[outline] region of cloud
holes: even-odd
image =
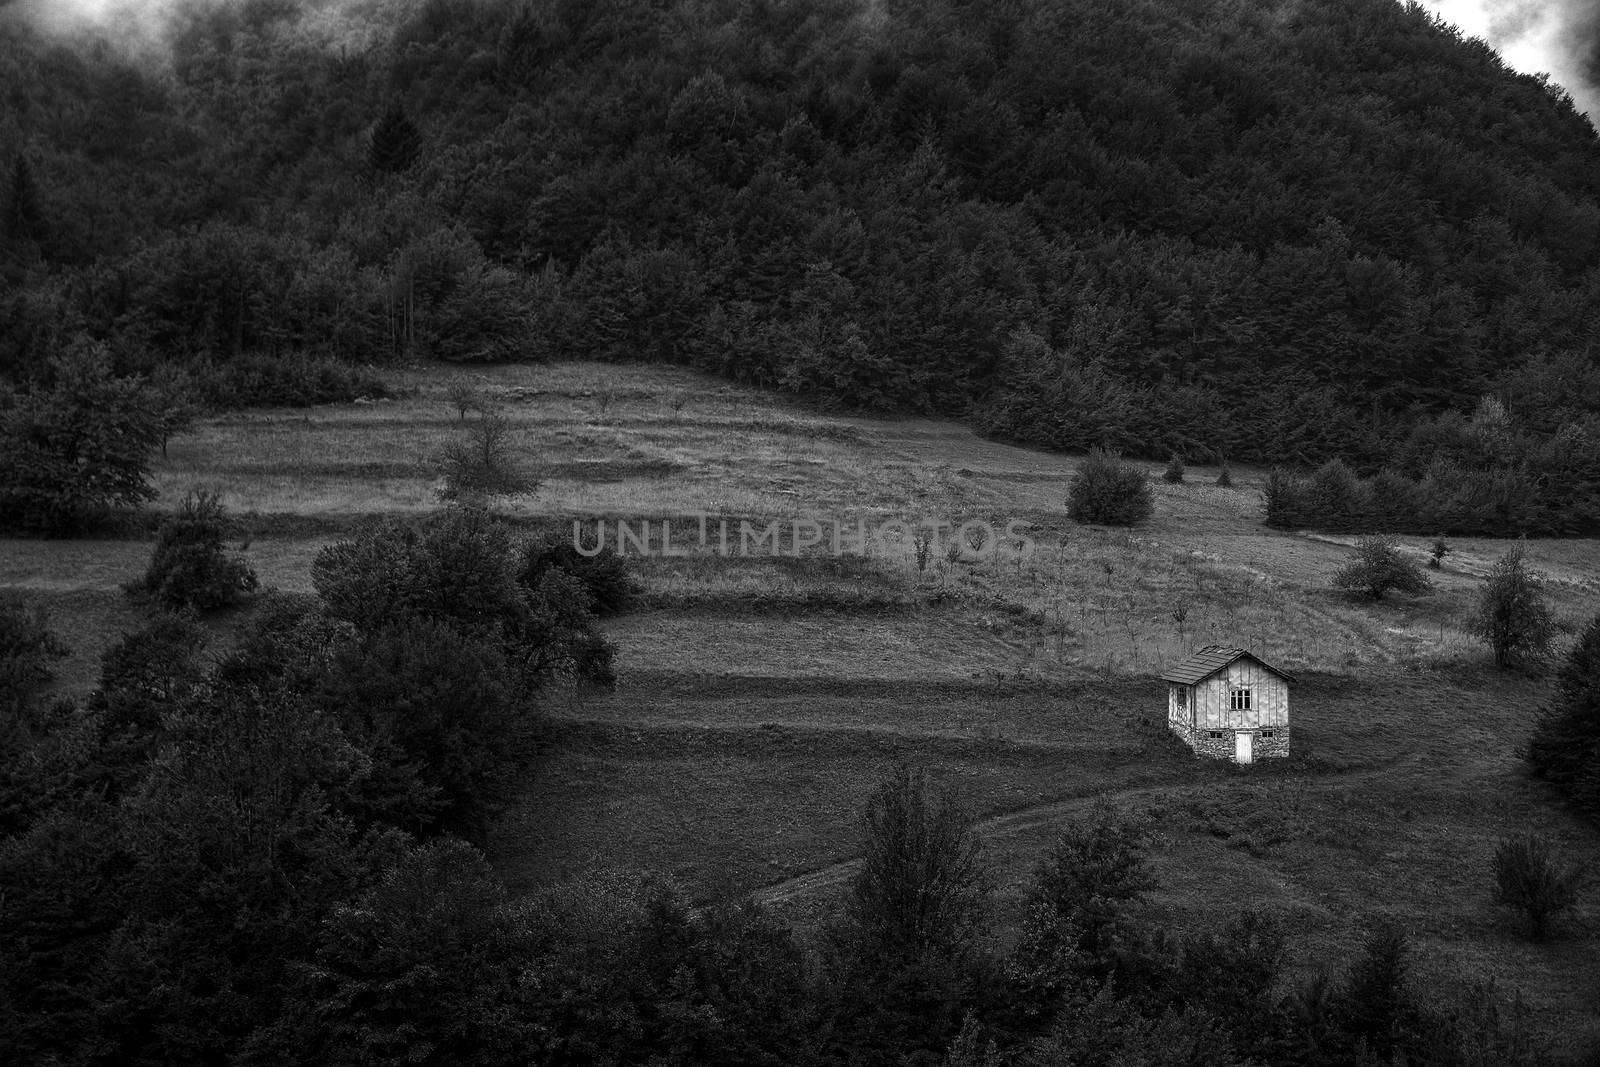
[[[1600,123],[1600,7],[1592,0],[1424,0],[1425,5],[1469,36],[1480,37],[1496,49],[1509,66],[1526,73],[1548,73],[1553,81],[1571,93],[1579,110],[1587,113],[1592,122]]]

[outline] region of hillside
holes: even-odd
[[[1287,922],[1294,976],[1341,964],[1379,917],[1396,919],[1414,940],[1418,979],[1438,997],[1485,976],[1527,998],[1533,1029],[1573,1055],[1600,1039],[1591,978],[1596,935],[1587,909],[1560,939],[1530,946],[1489,898],[1488,859],[1499,837],[1535,824],[1592,865],[1600,843],[1526,779],[1517,755],[1544,687],[1498,673],[1460,627],[1481,577],[1504,544],[1460,539],[1431,597],[1370,605],[1345,599],[1329,586],[1349,539],[1279,534],[1259,525],[1261,470],[1237,470],[1235,488],[1215,487],[1216,469],[1192,468],[1184,485],[1157,484],[1157,515],[1132,534],[1070,524],[1062,500],[1075,460],[983,441],[956,423],[799,413],[773,396],[674,369],[564,364],[484,370],[474,377],[511,420],[518,449],[546,478],[539,494],[506,502],[503,513],[526,526],[671,519],[684,531],[697,513],[741,518],[1017,520],[1037,545],[1031,557],[950,560],[939,552],[920,570],[908,538],[876,538],[864,554],[694,555],[638,560],[640,604],[606,626],[619,651],[615,694],[573,693],[547,700],[550,732],[519,811],[497,828],[492,851],[501,874],[518,892],[631,867],[677,877],[702,901],[751,890],[804,933],[832,915],[860,843],[858,810],[874,783],[899,759],[924,765],[973,808],[998,881],[999,923],[1009,929],[1023,882],[1054,835],[1101,809],[1137,820],[1153,835],[1154,913],[1176,930],[1207,930],[1221,910],[1258,905]],[[429,456],[460,429],[443,370],[404,376],[414,394],[398,401],[219,416],[174,443],[156,478],[165,506],[195,487],[222,487],[250,533],[247,552],[268,586],[307,591],[315,551],[374,514],[416,515],[433,506]],[[1295,673],[1296,756],[1286,765],[1245,770],[1196,761],[1165,732],[1162,662],[1209,641],[1245,642]],[[140,623],[118,588],[148,557],[148,542],[7,542],[0,583],[47,605],[74,648],[61,685],[82,692],[105,643]],[[1548,576],[1557,618],[1568,631],[1600,610],[1595,541],[1533,541],[1529,555]],[[226,615],[214,631],[221,648],[244,620]]]
[[[1507,494],[1472,480],[1486,467],[1539,499],[1510,509],[1514,530],[1592,532],[1597,510],[1565,529],[1559,516],[1600,495],[1595,354],[1600,331],[1600,139],[1568,100],[1412,7],[1385,0],[1317,0],[1270,6],[1195,0],[991,4],[614,0],[599,4],[442,0],[390,5],[255,0],[184,8],[134,51],[38,35],[13,8],[0,13],[6,218],[0,368],[25,378],[77,337],[103,340],[127,370],[299,353],[381,363],[414,356],[480,363],[575,357],[672,362],[858,409],[969,416],[983,433],[1068,450],[1104,443],[1143,455],[1311,465],[1339,457],[1366,474],[1386,464],[1444,501]],[[1460,428],[1486,393],[1505,406],[1510,444],[1487,457]],[[1447,525],[1472,528],[1488,506],[1475,502]]]

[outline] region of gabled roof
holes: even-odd
[[[1223,670],[1237,659],[1248,658],[1270,671],[1291,682],[1295,680],[1289,674],[1264,661],[1245,649],[1218,645],[1210,645],[1202,648],[1164,670],[1161,675],[1162,679],[1177,684],[1195,684]]]

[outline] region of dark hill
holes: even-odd
[[[193,11],[160,29],[164,50],[135,62],[109,46],[43,40],[11,14],[0,35],[0,160],[6,178],[0,361],[21,376],[77,331],[108,340],[126,366],[296,352],[375,362],[415,356],[464,361],[580,357],[677,361],[822,400],[885,410],[970,414],[990,433],[1052,446],[1312,464],[1335,458],[1420,479],[1443,448],[1447,496],[1490,492],[1448,481],[1495,466],[1544,502],[1501,526],[1559,529],[1571,486],[1586,495],[1600,482],[1600,390],[1594,389],[1600,324],[1600,140],[1568,98],[1411,7],[1385,0],[997,2],[439,0],[403,5],[255,0]]]

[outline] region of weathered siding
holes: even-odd
[[[1195,728],[1200,729],[1232,729],[1288,726],[1288,687],[1285,680],[1251,660],[1240,658],[1222,671],[1196,685],[1196,707]],[[1252,690],[1251,709],[1234,712],[1231,707],[1232,689],[1246,687]]]

